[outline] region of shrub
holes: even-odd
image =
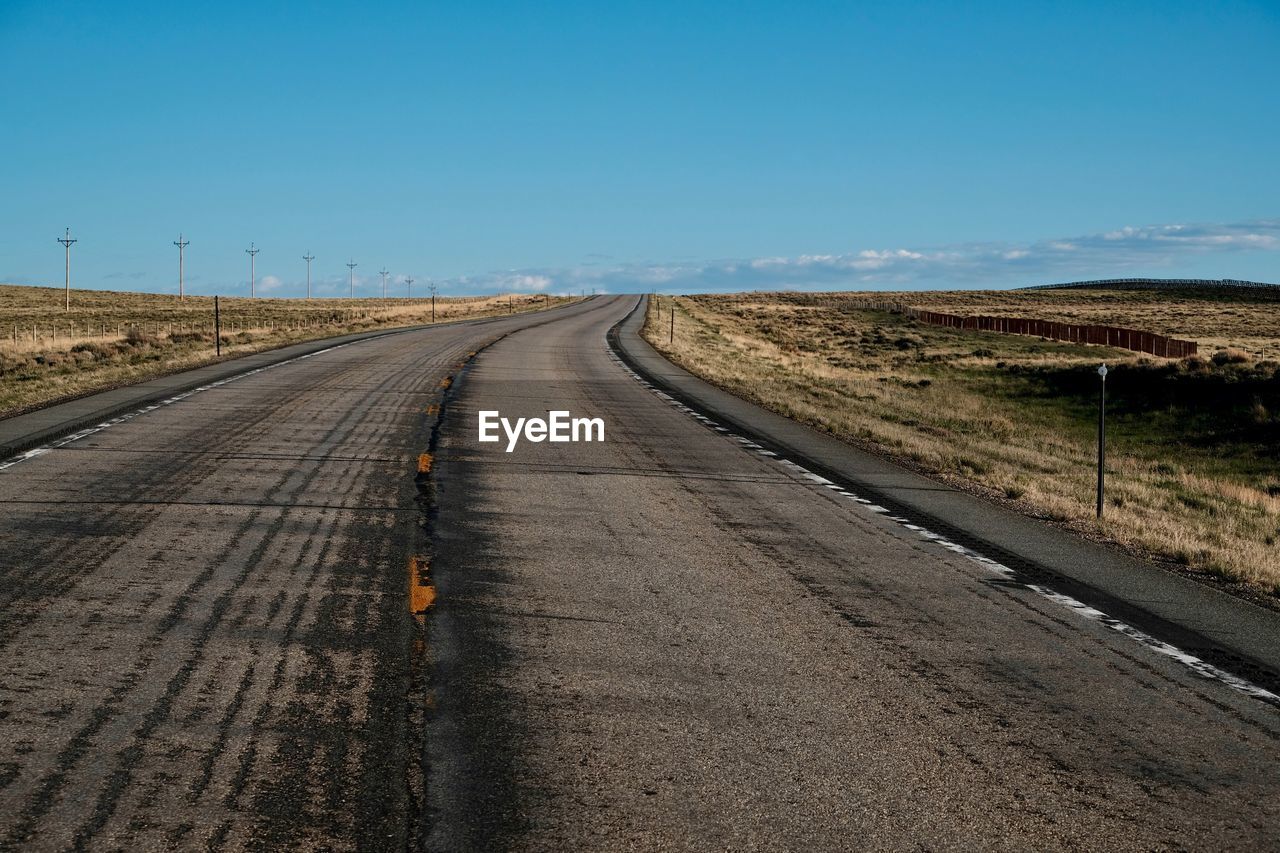
[[[130,327],[125,335],[125,342],[128,346],[141,349],[155,345],[159,343],[158,339],[154,336],[149,334],[137,327]]]
[[[1214,364],[1220,366],[1231,364],[1245,364],[1252,360],[1248,354],[1233,348],[1227,348],[1216,352],[1212,355],[1211,359]]]
[[[116,349],[110,345],[93,342],[76,343],[71,350],[75,354],[86,353],[93,359],[106,359],[116,354]]]

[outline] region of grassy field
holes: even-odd
[[[189,296],[181,302],[176,296],[73,289],[71,310],[66,312],[63,289],[0,285],[0,417],[6,417],[59,400],[214,362],[213,298]],[[225,299],[220,299],[223,359],[293,343],[347,333],[428,323],[432,317],[431,299]],[[505,295],[467,298],[437,298],[435,312],[437,322],[543,309],[564,302],[566,298],[537,295]]]
[[[1174,362],[1121,350],[924,325],[892,313],[861,310],[854,304],[869,294],[747,294],[676,298],[676,341],[668,345],[669,296],[649,305],[648,340],[678,363],[738,395],[963,488],[1185,569],[1247,584],[1262,595],[1280,596],[1280,362],[1280,297],[1246,292],[1180,293],[1069,291],[888,294],[931,310],[1105,323],[1171,334],[1201,342],[1201,356]],[[1103,521],[1094,519],[1097,364],[1104,359],[1113,369],[1108,378],[1108,503]]]

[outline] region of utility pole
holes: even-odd
[[[314,256],[308,251],[303,257],[304,261],[306,261],[307,268],[306,283],[306,297],[309,301],[311,297],[311,263],[314,259]]]
[[[387,275],[390,273],[384,268],[379,273],[382,278],[383,299],[386,300],[387,296]]]
[[[173,242],[179,249],[179,289],[180,301],[184,300],[184,248],[189,245],[189,241],[185,241],[181,232],[178,241]]]
[[[436,297],[438,290],[436,282],[429,282],[429,288],[431,295],[431,307],[432,305],[431,321],[434,325],[436,321]]]
[[[353,274],[354,268],[358,265],[352,260],[346,264],[349,269],[349,294],[350,298],[354,298],[354,291]]]
[[[412,300],[412,285],[415,280],[411,277],[406,277],[407,293],[407,297]]]
[[[251,242],[251,247],[245,250],[250,257],[251,261],[251,275],[250,279],[251,291],[251,298],[255,297],[255,264],[256,254],[260,252],[260,249],[256,248],[255,244]]]
[[[57,241],[65,246],[65,289],[66,299],[65,310],[69,312],[70,308],[69,285],[69,256],[70,246],[78,240],[70,237],[69,226],[66,230],[64,238],[58,238]]]

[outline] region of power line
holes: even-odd
[[[302,257],[306,262],[307,267],[306,286],[306,297],[309,301],[311,297],[311,263],[314,259],[314,256],[309,251]]]
[[[255,297],[255,266],[256,254],[260,252],[260,249],[256,248],[254,243],[251,242],[251,248],[244,250],[250,255],[251,263],[251,275],[250,279],[251,291],[251,298]]]
[[[179,289],[180,301],[184,299],[184,248],[189,245],[189,241],[185,241],[181,232],[178,240],[173,243],[179,248]]]
[[[69,264],[69,258],[70,246],[79,240],[70,238],[69,226],[66,230],[64,238],[57,238],[58,242],[64,245],[65,249],[65,287],[66,301],[65,310],[70,311]]]

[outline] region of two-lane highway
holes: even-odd
[[[604,335],[637,301],[616,296],[537,315],[392,335],[341,347],[205,390],[0,470],[0,849],[467,849],[1266,848],[1280,847],[1280,714],[1275,706],[1209,677],[853,499],[841,489],[659,396],[615,360]],[[562,410],[606,423],[603,443],[478,442],[478,410],[516,419]],[[421,622],[410,617],[412,557],[436,601]]]

